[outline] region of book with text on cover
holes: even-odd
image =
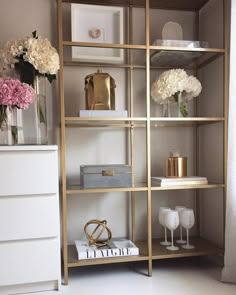
[[[77,251],[78,256],[78,260],[88,259],[105,258],[111,257],[128,256],[132,256],[139,255],[139,249],[131,240],[120,238],[115,238],[108,242],[108,245],[100,247],[98,247],[94,245],[89,245],[88,241],[86,240],[76,240],[75,243]]]
[[[203,185],[208,184],[208,181],[206,177],[195,176],[191,176],[189,177],[176,177],[172,178],[168,177],[151,177],[151,179],[152,185],[161,186],[169,186],[188,185]]]

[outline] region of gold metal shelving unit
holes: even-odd
[[[227,0],[223,0],[224,12],[224,48],[198,48],[193,49],[176,47],[156,46],[150,45],[149,29],[150,25],[150,17],[149,12],[150,8],[191,11],[196,12],[196,20],[199,10],[210,0],[175,0],[169,1],[161,0],[57,0],[58,14],[58,33],[60,60],[61,68],[59,74],[59,90],[61,109],[60,123],[61,157],[61,180],[62,186],[61,190],[62,208],[62,247],[64,271],[64,283],[68,285],[68,274],[69,268],[82,266],[125,262],[148,261],[148,275],[152,276],[152,261],[158,259],[167,259],[180,257],[201,256],[213,254],[222,255],[222,250],[197,236],[194,241],[196,248],[188,251],[182,250],[177,253],[169,251],[160,246],[158,240],[152,238],[152,193],[160,191],[179,190],[223,189],[224,195],[224,208],[226,203],[226,190],[227,130],[228,88],[228,45],[227,16]],[[67,128],[95,128],[125,128],[129,129],[130,145],[130,160],[132,165],[134,160],[133,155],[134,135],[132,131],[136,128],[144,128],[146,132],[146,183],[135,183],[132,187],[126,188],[82,189],[78,186],[67,186],[66,171],[66,149],[65,134]],[[200,117],[178,118],[164,118],[150,117],[150,70],[155,69],[170,68],[170,65],[163,66],[155,65],[150,66],[150,58],[152,54],[159,51],[201,53],[200,57],[188,68],[198,69],[207,65],[219,57],[224,57],[224,98],[224,108],[223,117]],[[193,127],[197,134],[196,142],[198,142],[198,128],[203,125],[222,123],[224,127],[224,183],[209,183],[209,185],[168,187],[151,187],[151,128]],[[75,245],[68,245],[67,230],[67,198],[72,195],[103,193],[107,192],[129,192],[132,206],[131,213],[132,238],[140,249],[140,256],[86,260],[77,261]],[[106,67],[123,68],[127,70],[128,82],[128,91],[129,118],[91,118],[69,117],[65,116],[65,102],[64,67]],[[130,41],[126,44],[118,44],[74,42],[63,39],[63,2],[114,6],[122,6],[127,9],[129,17],[127,24],[132,23],[132,7],[141,7],[145,9],[145,25],[146,37],[145,44],[132,44],[132,29],[128,29],[128,37]],[[112,64],[80,62],[64,58],[64,48],[73,46],[123,49],[127,50],[128,54],[127,62],[123,64]],[[146,82],[146,117],[135,117],[133,109],[133,69],[141,69],[145,70]],[[147,215],[147,240],[139,241],[135,239],[135,214],[137,214],[133,208],[135,204],[135,195],[138,191],[146,193]],[[131,50],[142,50],[146,58],[142,64],[133,64]]]

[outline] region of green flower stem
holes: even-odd
[[[2,125],[5,121],[6,123],[7,115],[7,111],[6,113],[7,107],[6,105],[0,105],[0,127],[2,130]]]
[[[40,95],[38,95],[39,97],[37,99],[37,107],[39,122],[42,123],[46,123],[46,115],[44,111],[44,106],[42,102],[41,103],[41,99]]]
[[[181,100],[182,93],[180,92],[178,92],[173,95],[175,99],[175,101],[176,101],[180,112],[182,116],[182,117],[186,117],[188,116],[187,103],[185,101]]]
[[[18,144],[18,130],[17,126],[11,126],[11,132],[13,140],[13,144]]]
[[[181,102],[179,103],[178,104],[178,105],[180,112],[183,117],[187,117],[188,115],[187,106],[185,102]]]
[[[46,119],[44,114],[43,111],[42,107],[43,106],[39,105],[39,115],[40,123],[46,123]]]

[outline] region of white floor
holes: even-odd
[[[128,294],[143,295],[153,294],[174,295],[236,295],[236,284],[226,284],[221,282],[221,267],[203,258],[186,259],[171,260],[155,261],[153,268],[153,272],[152,277],[148,277],[146,264],[138,262],[135,266],[130,264],[121,264],[90,267],[75,268],[70,270],[69,282],[68,286],[63,285],[60,293],[64,295],[88,295],[95,294],[104,295],[109,294],[116,295],[120,294],[124,295]],[[44,295],[52,295],[50,294],[41,294]]]

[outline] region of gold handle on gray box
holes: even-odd
[[[102,172],[102,176],[113,176],[114,174],[114,170],[103,170]]]

